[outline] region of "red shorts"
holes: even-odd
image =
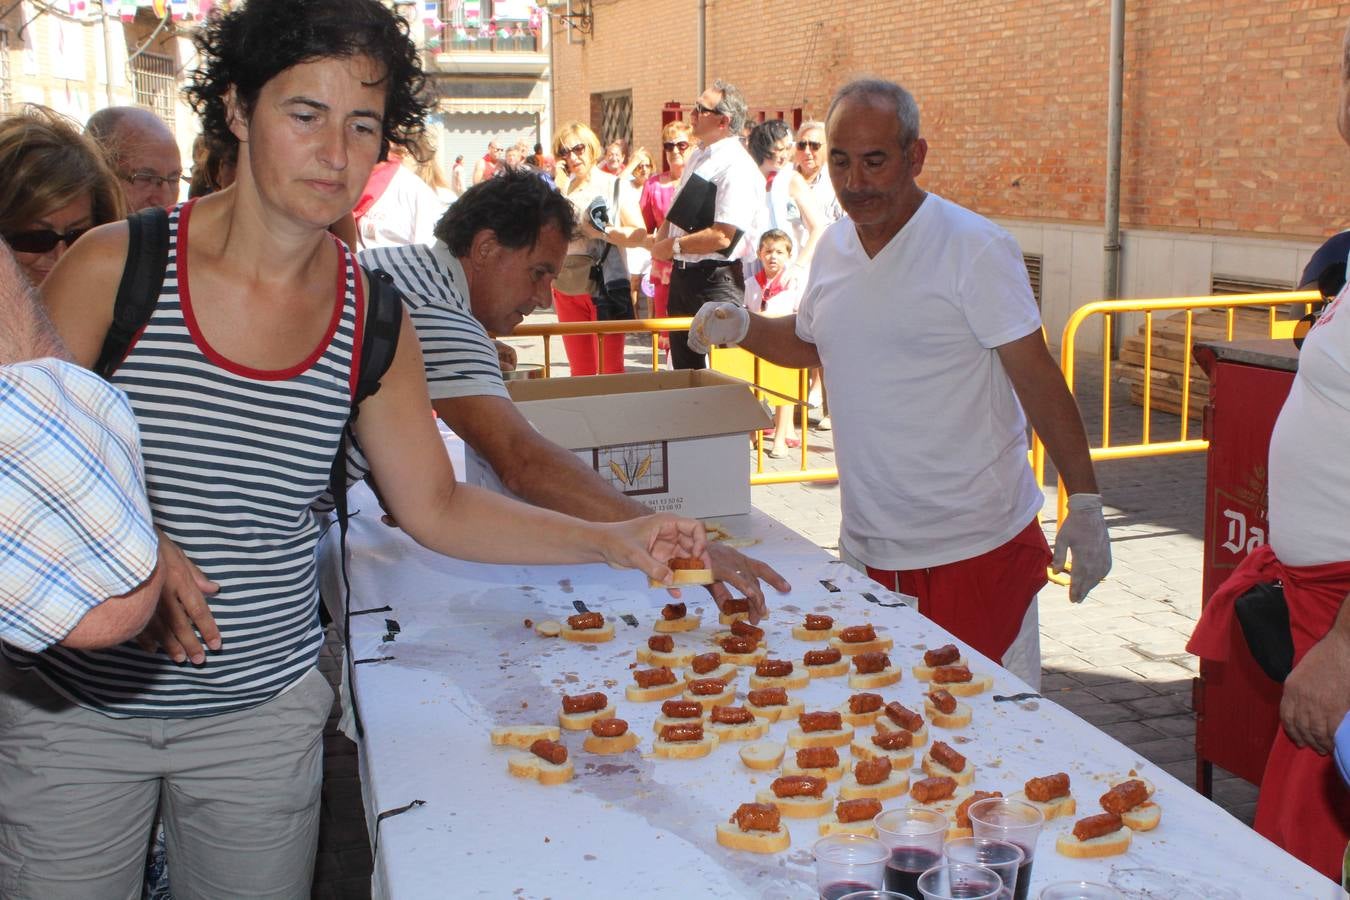
[[[1019,633],[1027,611],[1036,594],[1048,581],[1047,571],[1052,555],[1037,518],[1033,518],[1026,528],[1003,545],[978,556],[931,568],[898,571],[867,568],[868,575],[889,589],[918,597],[922,614],[996,662],[1000,661]]]

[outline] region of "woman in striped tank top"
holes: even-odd
[[[208,25],[199,41],[202,63],[190,92],[209,138],[239,143],[238,176],[233,187],[172,210],[169,264],[157,307],[112,380],[127,392],[142,432],[149,498],[161,541],[166,588],[142,641],[98,652],[64,651],[27,657],[9,648],[0,664],[0,896],[117,898],[138,896],[146,840],[157,808],[166,823],[174,895],[188,897],[307,897],[314,859],[321,775],[321,730],[332,703],[331,690],[315,668],[319,646],[313,502],[322,493],[351,402],[368,286],[351,252],[324,229],[352,209],[386,141],[407,146],[420,134],[425,108],[417,98],[423,79],[404,21],[376,0],[273,0],[245,5]],[[668,580],[670,556],[706,557],[706,540],[698,522],[661,515],[613,525],[585,522],[457,484],[431,417],[417,338],[405,317],[397,353],[379,392],[364,402],[355,429],[390,511],[414,540],[441,553],[478,561],[545,564],[602,561]],[[77,361],[92,365],[106,336],[127,251],[127,226],[115,223],[89,233],[50,275],[45,295],[54,321]]]

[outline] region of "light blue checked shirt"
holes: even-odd
[[[66,637],[86,613],[107,598],[127,594],[150,577],[157,562],[157,542],[146,497],[138,430],[125,395],[91,372],[54,358],[0,366],[0,641],[37,653]]]

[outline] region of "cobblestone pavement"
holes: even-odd
[[[1189,785],[1195,783],[1194,728],[1189,699],[1198,663],[1183,650],[1200,607],[1205,467],[1204,454],[1102,462],[1096,468],[1106,505],[1114,558],[1112,574],[1082,605],[1070,606],[1066,589],[1051,584],[1040,594],[1044,693]],[[354,745],[344,737],[328,735],[323,814],[314,898],[367,898],[370,854],[366,839]],[[764,485],[753,489],[753,503],[830,552],[837,552],[839,497],[837,484]],[[1212,799],[1248,825],[1255,815],[1256,788],[1216,768]],[[1137,441],[1142,425],[1141,411],[1123,399],[1124,390],[1112,390],[1112,444]],[[1100,388],[1081,378],[1077,392],[1093,445],[1100,444]],[[813,429],[808,434],[808,464],[813,468],[834,466],[832,432]],[[1151,424],[1154,441],[1172,439],[1179,433],[1179,417],[1155,413]],[[630,337],[627,359],[630,371],[650,366],[650,346]],[[522,362],[542,362],[542,345],[538,339],[512,339]],[[1041,519],[1052,541],[1054,525],[1053,480]],[[782,460],[764,459],[766,471],[787,471],[800,466],[800,456]],[[554,375],[567,371],[560,341],[553,338]],[[335,670],[339,648],[331,643],[322,665]],[[1100,372],[1100,367],[1080,364],[1079,372]],[[530,321],[551,321],[550,314],[536,314]]]

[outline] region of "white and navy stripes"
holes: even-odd
[[[32,660],[53,686],[83,705],[116,716],[184,717],[214,715],[259,705],[293,683],[314,665],[322,638],[317,617],[316,546],[320,531],[310,507],[324,491],[342,430],[349,415],[353,380],[353,354],[364,312],[355,257],[338,243],[342,259],[329,331],[308,359],[288,370],[265,372],[246,369],[216,354],[196,327],[187,272],[187,232],[192,203],[170,214],[170,261],[157,308],[112,381],[127,393],[141,429],[149,496],[155,522],[221,589],[209,601],[223,645],[202,666],[176,665],[162,653],[147,653],[132,644],[94,653],[55,649]]]

